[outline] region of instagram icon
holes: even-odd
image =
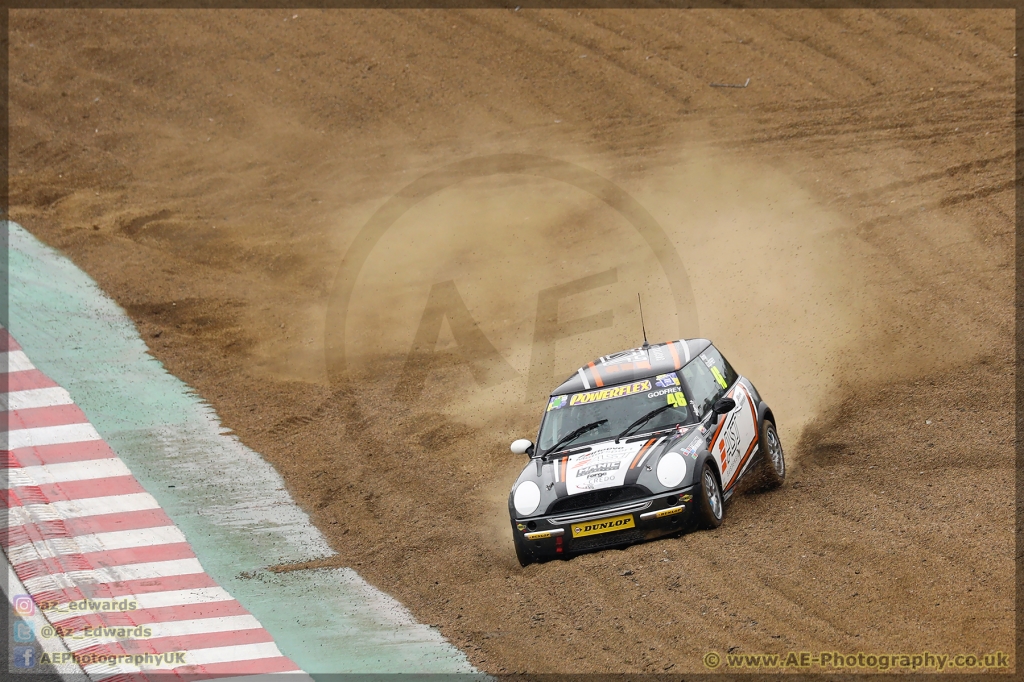
[[[20,616],[32,616],[35,612],[35,605],[33,599],[28,595],[16,595],[13,599],[13,607],[16,614]]]

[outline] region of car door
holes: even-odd
[[[701,420],[707,420],[715,402],[723,396],[731,397],[737,404],[733,410],[719,418],[706,437],[709,449],[718,468],[724,491],[728,491],[738,482],[738,475],[753,451],[757,440],[756,418],[750,393],[732,372],[726,370],[727,365],[718,353],[709,347],[712,352],[704,352],[685,366],[681,371]],[[733,379],[731,386],[728,379]]]
[[[736,404],[735,408],[721,418],[711,443],[712,452],[720,463],[724,491],[729,491],[738,481],[739,476],[755,451],[758,444],[757,414],[751,393],[732,368],[714,346],[709,346],[699,357],[714,379],[717,386],[724,391],[724,395],[733,399]]]

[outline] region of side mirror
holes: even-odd
[[[727,397],[722,397],[712,407],[713,412],[717,415],[725,414],[735,409],[736,403],[734,399]]]
[[[534,444],[529,439],[517,439],[510,445],[511,452],[517,455],[528,454],[532,455]]]

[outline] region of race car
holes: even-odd
[[[739,375],[708,339],[687,339],[636,348],[605,356],[583,366],[551,393],[535,443],[523,438],[511,443],[511,452],[532,458],[516,481],[508,501],[516,554],[521,565],[574,556],[589,551],[636,543],[698,527],[716,528],[723,522],[725,504],[740,486],[766,489],[782,485],[787,469],[772,410],[747,378]]]

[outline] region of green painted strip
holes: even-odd
[[[2,275],[9,278],[9,319],[3,321],[36,366],[68,390],[96,428],[187,536],[207,572],[254,614],[275,639],[281,651],[309,673],[476,673],[463,653],[444,640],[437,630],[415,622],[410,613],[393,599],[369,585],[349,568],[273,574],[261,569],[269,565],[305,561],[334,554],[323,537],[285,491],[282,479],[268,463],[221,427],[214,411],[150,355],[129,318],[91,279],[60,254],[39,242],[16,223],[7,223],[10,253]]]

